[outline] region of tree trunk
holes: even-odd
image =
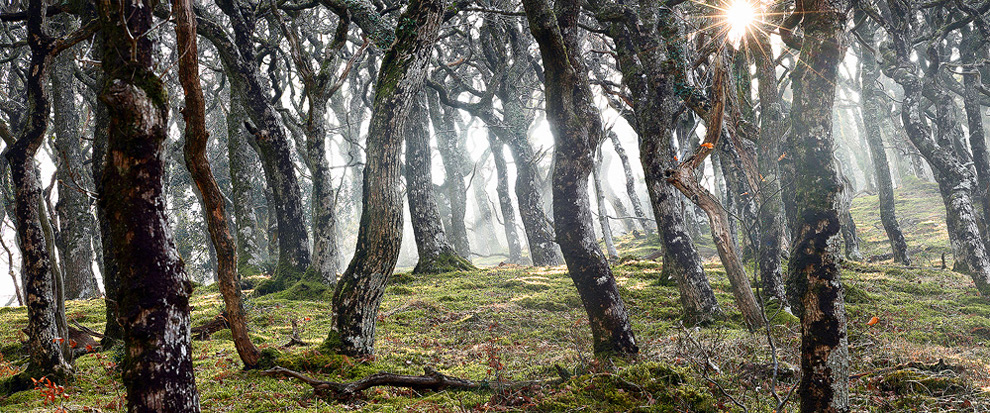
[[[27,304],[28,320],[26,329],[29,360],[27,368],[8,382],[5,387],[7,394],[28,389],[32,386],[29,378],[47,377],[61,384],[72,378],[72,368],[64,357],[59,339],[65,338],[59,328],[59,287],[49,246],[46,242],[42,220],[42,189],[35,158],[38,150],[44,142],[51,106],[47,85],[55,40],[46,33],[46,3],[36,0],[28,3],[27,38],[31,53],[26,82],[28,112],[24,129],[14,142],[7,142],[5,156],[10,168],[14,194],[14,218],[21,259],[22,280]]]
[[[912,5],[894,1],[881,5],[890,22],[887,26],[896,55],[890,56],[891,61],[884,65],[884,72],[902,86],[905,96],[901,108],[901,118],[910,140],[931,166],[935,174],[946,210],[946,223],[955,260],[958,266],[971,276],[981,294],[990,294],[990,262],[984,237],[980,232],[973,194],[977,187],[976,179],[959,157],[951,143],[946,140],[953,127],[952,109],[946,106],[952,103],[947,91],[937,84],[937,79],[929,75],[922,78],[918,76],[917,64],[911,60],[913,48],[910,42]],[[932,130],[926,122],[922,107],[925,89],[933,90],[939,140],[932,139]],[[926,73],[938,73],[941,58],[938,48],[933,45],[928,48],[929,66]]]
[[[434,274],[460,270],[469,270],[474,268],[470,263],[458,255],[448,240],[443,227],[435,194],[432,176],[432,160],[430,144],[429,118],[425,102],[426,94],[421,93],[410,97],[413,101],[409,109],[404,128],[406,148],[406,190],[419,261],[412,272],[416,274]],[[435,125],[434,129],[438,130],[443,126]]]
[[[839,208],[841,231],[843,239],[844,245],[845,258],[854,261],[862,261],[863,258],[859,250],[859,240],[856,225],[851,215],[850,209],[854,190],[852,182],[841,172],[839,172],[839,177],[843,184],[841,193],[839,197]],[[841,170],[841,166],[837,164],[836,168]]]
[[[639,223],[648,235],[656,234],[655,224],[646,220],[646,216],[640,199],[635,189],[635,185],[636,181],[634,177],[628,155],[623,147],[617,134],[610,130],[608,134],[614,149],[620,160],[622,165],[625,179],[625,188],[636,217],[639,218]]]
[[[334,308],[337,314],[325,345],[333,351],[353,356],[373,354],[376,319],[386,282],[393,271],[397,260],[402,236],[402,199],[399,190],[400,168],[399,162],[402,143],[403,124],[426,75],[426,65],[438,35],[445,4],[443,0],[412,0],[398,21],[407,23],[398,25],[395,41],[384,56],[376,86],[373,113],[369,128],[363,192],[364,200],[356,250],[353,259],[339,281],[333,297]]]
[[[639,136],[640,158],[664,254],[663,274],[676,280],[687,319],[694,323],[710,321],[720,310],[704,271],[701,259],[688,230],[677,189],[666,180],[665,171],[676,167],[676,155],[673,144],[673,118],[679,106],[670,74],[661,72],[661,68],[685,63],[669,60],[664,47],[654,35],[660,30],[644,33],[639,31],[642,23],[665,25],[664,33],[671,33],[676,38],[678,32],[672,10],[658,10],[659,5],[655,5],[643,12],[651,18],[640,21],[638,16],[632,20],[611,24],[607,34],[615,41],[618,64],[623,76],[623,82],[631,92],[636,120],[634,127]],[[679,47],[677,43],[666,42],[667,47]],[[679,58],[686,59],[679,50]]]
[[[121,375],[127,391],[128,411],[199,412],[199,401],[193,374],[189,298],[192,286],[175,248],[168,222],[162,184],[163,171],[163,145],[167,137],[169,107],[165,86],[152,70],[154,51],[157,47],[149,31],[154,29],[151,2],[143,1],[131,3],[97,3],[101,21],[101,36],[106,46],[102,61],[106,80],[100,99],[106,103],[110,116],[107,164],[102,177],[103,193],[99,202],[105,210],[110,223],[113,255],[119,266],[119,283],[118,302],[125,348]]]
[[[793,239],[789,269],[788,295],[795,301],[802,327],[801,362],[802,378],[797,392],[800,397],[802,412],[849,412],[849,358],[843,290],[840,280],[841,260],[833,247],[840,230],[838,205],[841,187],[833,162],[834,142],[832,135],[832,118],[837,67],[844,57],[844,31],[848,7],[847,0],[827,1],[816,0],[799,6],[783,25],[792,29],[803,19],[804,38],[801,47],[800,64],[792,76],[794,95],[791,117],[792,124],[787,156],[781,165],[787,182],[793,182],[794,214],[790,216]]]
[[[217,281],[224,300],[226,321],[230,327],[235,347],[246,369],[257,367],[261,353],[250,340],[247,329],[246,320],[239,283],[237,250],[234,239],[227,225],[227,215],[224,198],[216,181],[206,156],[209,134],[206,128],[206,113],[205,100],[200,82],[195,18],[191,0],[173,0],[172,5],[176,23],[177,48],[182,51],[179,56],[179,79],[185,94],[185,107],[182,112],[185,122],[185,135],[184,156],[186,165],[200,194],[210,236],[217,258]]]
[[[459,135],[455,129],[458,114],[456,109],[441,105],[435,93],[429,92],[429,111],[438,144],[438,148],[445,171],[444,189],[450,205],[450,222],[448,233],[450,239],[461,258],[470,259],[471,252],[465,220],[467,205],[467,190],[464,180],[467,169],[464,163],[466,155],[460,142]]]
[[[557,0],[553,12],[546,0],[523,0],[531,31],[539,44],[544,68],[547,118],[555,139],[553,182],[553,208],[556,235],[571,277],[576,286],[590,320],[595,354],[600,356],[637,354],[638,350],[626,310],[611,270],[595,239],[588,192],[588,179],[594,166],[593,153],[605,137],[600,117],[596,109],[581,54],[579,29],[577,23],[581,7],[576,0]]]
[[[237,271],[241,277],[259,274],[266,255],[262,245],[264,230],[259,223],[254,209],[255,199],[252,181],[257,167],[257,161],[247,143],[243,123],[245,119],[239,93],[231,91],[229,95],[230,109],[226,116],[227,134],[228,166],[232,189],[232,199],[237,245]]]
[[[881,129],[881,120],[886,116],[883,112],[886,105],[886,97],[879,88],[880,70],[876,57],[870,48],[876,46],[875,38],[876,26],[868,21],[860,32],[860,37],[864,39],[868,47],[861,47],[862,74],[861,79],[861,101],[864,131],[869,145],[874,165],[880,208],[881,221],[890,243],[894,262],[904,265],[910,265],[911,261],[908,254],[906,241],[897,220],[893,186]]]
[[[556,266],[562,264],[559,248],[554,241],[553,224],[545,212],[542,193],[539,183],[539,169],[536,156],[529,140],[528,128],[531,120],[526,113],[527,109],[522,99],[524,92],[518,89],[524,86],[518,77],[511,79],[498,94],[503,106],[505,128],[495,130],[503,132],[501,136],[511,151],[516,168],[515,193],[518,201],[520,218],[526,233],[530,254],[534,266]]]
[[[963,77],[965,90],[964,100],[965,110],[967,117],[969,133],[969,141],[972,151],[974,166],[976,171],[978,188],[974,194],[982,200],[983,219],[988,238],[990,238],[990,158],[987,151],[986,139],[980,102],[980,96],[981,74],[977,68],[970,68]],[[960,54],[963,64],[975,64],[977,58],[987,58],[987,51],[981,45],[986,39],[975,31],[971,29],[964,29],[963,42],[960,46],[962,50]],[[986,248],[990,248],[990,240],[988,240]]]
[[[312,195],[311,199],[313,238],[312,266],[325,283],[332,285],[336,283],[339,266],[340,252],[336,237],[337,227],[337,220],[335,212],[337,205],[336,195],[333,185],[329,162],[326,156],[326,124],[327,104],[325,96],[318,94],[311,94],[309,99],[310,107],[305,129],[307,162],[312,175]]]
[[[614,243],[605,198],[605,193],[601,177],[602,155],[601,149],[599,143],[595,157],[595,163],[592,168],[593,184],[594,184],[596,201],[598,212],[598,218],[609,259],[615,262],[619,260],[619,255]]]
[[[756,49],[750,48],[757,67],[758,91],[761,106],[759,142],[757,154],[758,169],[762,179],[758,190],[761,203],[758,213],[756,228],[758,241],[758,267],[760,275],[760,285],[764,296],[775,299],[782,305],[789,308],[783,281],[781,259],[785,226],[784,206],[781,191],[782,184],[778,160],[783,153],[782,140],[787,127],[778,93],[779,87],[776,76],[775,63],[765,51],[770,49],[769,35],[757,31],[754,35]]]
[[[489,127],[488,134],[488,138],[494,162],[496,167],[497,181],[496,189],[498,194],[503,224],[507,241],[509,248],[509,261],[513,263],[522,263],[521,250],[515,217],[515,213],[509,191],[507,167],[504,157],[504,145],[499,139],[493,131]]]
[[[276,221],[278,244],[278,263],[272,279],[258,286],[253,294],[262,295],[282,290],[305,278],[319,279],[312,274],[307,274],[311,261],[309,242],[304,216],[301,192],[291,157],[289,140],[271,100],[270,89],[261,75],[256,56],[254,35],[257,16],[252,8],[243,4],[238,0],[218,0],[217,4],[229,18],[235,36],[232,42],[216,24],[198,18],[202,30],[200,34],[212,41],[217,50],[235,91],[241,92],[245,111],[251,121],[245,123],[249,133],[248,141],[260,157],[268,187],[272,193],[269,205],[269,220],[273,215]]]
[[[94,217],[90,212],[91,202],[89,192],[93,189],[91,172],[84,169],[84,158],[80,136],[81,126],[75,101],[76,81],[73,76],[74,62],[72,56],[66,53],[56,58],[51,77],[54,108],[55,150],[59,195],[55,210],[59,217],[59,235],[56,240],[65,281],[65,298],[70,300],[96,297],[101,294],[92,268],[94,257],[93,244],[93,231],[96,226]],[[63,13],[55,19],[62,33],[72,32],[78,25],[72,23],[74,17]]]

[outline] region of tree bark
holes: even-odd
[[[678,106],[672,76],[660,69],[686,64],[686,59],[677,40],[664,42],[658,37],[661,32],[677,39],[678,30],[673,12],[668,9],[660,9],[658,4],[642,10],[643,15],[625,14],[632,19],[609,25],[608,35],[615,41],[618,64],[623,76],[623,83],[630,89],[636,121],[634,127],[639,136],[640,158],[664,253],[663,274],[676,280],[680,294],[680,300],[688,320],[697,323],[709,321],[720,311],[712,289],[705,274],[700,257],[688,230],[677,189],[666,180],[665,171],[676,167],[676,155],[673,144],[672,121]],[[596,13],[601,13],[612,2],[596,1],[591,3]],[[665,47],[674,47],[675,52],[668,52]]]
[[[63,354],[59,338],[64,342],[65,336],[59,327],[65,320],[59,320],[59,288],[50,247],[46,242],[42,220],[42,187],[35,159],[38,150],[44,142],[51,106],[47,85],[56,40],[46,33],[46,5],[44,1],[34,0],[27,4],[27,40],[31,53],[26,82],[27,102],[28,111],[23,131],[14,142],[8,142],[4,155],[9,164],[14,192],[14,218],[21,257],[22,281],[27,304],[28,320],[26,329],[29,360],[26,370],[10,380],[4,389],[11,393],[31,388],[29,378],[48,377],[59,384],[71,379],[73,371]]]
[[[983,218],[986,232],[990,232],[990,156],[987,151],[986,139],[980,100],[980,88],[983,78],[977,68],[971,68],[963,75],[964,85],[964,105],[968,123],[969,141],[972,152],[978,187],[974,194],[982,200]],[[978,57],[986,58],[988,54],[980,45],[985,45],[985,34],[979,36],[972,29],[964,29],[960,55],[962,63],[971,65],[975,64]],[[990,248],[989,240],[986,247]]]
[[[794,95],[787,155],[782,164],[785,180],[792,183],[794,214],[790,216],[793,240],[789,265],[788,292],[801,318],[802,331],[801,354],[801,369],[803,373],[797,392],[800,397],[802,412],[849,412],[849,358],[843,290],[840,280],[841,259],[836,250],[840,226],[838,206],[841,187],[833,162],[834,142],[832,135],[832,119],[837,68],[845,53],[843,41],[848,4],[846,0],[815,0],[800,4],[782,26],[792,29],[803,19],[804,38],[801,42],[800,64],[792,76]],[[782,35],[789,40],[788,31]]]
[[[244,106],[251,121],[245,123],[249,133],[249,142],[260,157],[268,187],[272,192],[269,205],[269,219],[274,215],[277,227],[278,249],[278,263],[272,279],[256,288],[255,295],[261,295],[282,290],[300,280],[313,276],[307,274],[311,261],[309,242],[303,211],[301,192],[291,157],[289,141],[271,100],[270,87],[261,76],[256,57],[254,34],[257,17],[255,9],[236,0],[218,0],[217,4],[229,18],[234,34],[234,40],[227,38],[224,30],[214,23],[201,18],[196,19],[201,29],[199,33],[214,43],[235,91],[241,92]]]
[[[60,255],[62,271],[65,277],[65,297],[72,300],[98,297],[100,293],[92,267],[94,257],[93,244],[93,231],[96,226],[94,218],[90,211],[91,203],[89,192],[93,190],[91,173],[84,169],[84,157],[80,135],[81,126],[75,100],[76,82],[73,76],[74,60],[69,54],[61,54],[56,59],[51,75],[54,116],[56,173],[59,183],[59,195],[55,210],[58,214],[59,232],[56,242]],[[79,26],[73,22],[74,17],[64,13],[53,19],[63,34],[73,31]]]
[[[460,141],[458,133],[455,128],[458,115],[456,109],[441,105],[435,92],[428,92],[430,118],[434,128],[438,144],[438,148],[444,168],[445,176],[443,188],[450,205],[450,225],[448,229],[448,235],[456,251],[462,258],[470,259],[471,250],[469,242],[465,218],[467,207],[467,189],[464,182],[465,176],[468,170],[465,164],[466,155]]]
[[[154,28],[151,1],[97,4],[101,25],[100,35],[106,45],[102,62],[106,80],[100,99],[106,103],[110,117],[106,167],[102,177],[103,193],[99,201],[110,223],[113,256],[119,267],[118,306],[125,348],[122,375],[130,411],[199,412],[199,401],[193,374],[189,298],[192,286],[176,251],[167,217],[162,183],[163,171],[163,145],[167,137],[169,105],[165,86],[152,70],[156,36],[149,35]]]
[[[488,134],[488,139],[496,169],[497,184],[496,189],[499,199],[500,208],[502,212],[502,218],[505,234],[509,248],[509,261],[513,263],[522,263],[521,250],[514,210],[509,190],[507,166],[504,156],[504,145],[494,132],[489,127]]]
[[[206,127],[206,112],[205,101],[199,77],[198,48],[196,33],[196,23],[191,0],[173,0],[172,5],[176,23],[177,50],[180,50],[178,67],[179,79],[185,94],[185,107],[182,113],[185,123],[185,140],[184,151],[185,163],[200,194],[210,236],[217,258],[217,280],[225,305],[225,318],[230,327],[235,347],[246,369],[257,367],[261,353],[250,340],[247,329],[246,319],[239,282],[237,250],[234,239],[227,225],[227,215],[224,198],[214,177],[206,153],[209,137]]]
[[[332,329],[325,343],[327,347],[342,354],[354,356],[373,354],[376,320],[386,282],[393,271],[397,260],[402,236],[402,198],[398,186],[400,175],[400,154],[402,143],[403,124],[426,75],[426,65],[437,37],[444,11],[445,2],[441,0],[413,0],[408,5],[396,30],[396,39],[384,56],[376,86],[373,113],[369,128],[363,190],[364,200],[356,250],[353,259],[339,281],[333,297],[334,308],[337,313]]]
[[[880,209],[881,221],[890,243],[894,262],[904,265],[910,265],[911,261],[907,250],[907,244],[896,217],[896,210],[893,186],[881,129],[881,119],[885,117],[886,97],[879,88],[880,70],[877,58],[871,48],[876,46],[875,38],[876,26],[867,22],[860,31],[860,37],[868,44],[861,48],[862,75],[861,80],[861,100],[864,132],[869,145],[874,165]]]
[[[449,241],[443,227],[435,194],[432,176],[432,160],[430,144],[429,117],[425,103],[426,97],[423,92],[409,97],[413,100],[405,121],[404,130],[406,147],[405,160],[406,190],[411,218],[418,255],[418,261],[413,271],[414,274],[434,274],[453,271],[474,269],[473,265],[458,255]],[[433,130],[438,130],[443,125],[435,125]]]
[[[990,294],[990,260],[984,240],[978,225],[979,218],[975,209],[974,192],[977,187],[976,179],[961,160],[950,142],[944,140],[952,127],[946,106],[952,99],[947,97],[948,92],[936,85],[941,56],[936,46],[928,47],[929,66],[923,79],[918,74],[917,64],[911,60],[913,48],[910,42],[911,25],[914,12],[912,5],[900,0],[891,0],[881,5],[885,15],[885,28],[892,39],[894,53],[889,56],[890,61],[885,61],[884,72],[902,86],[905,96],[901,108],[901,118],[910,140],[931,166],[936,178],[946,211],[946,222],[954,257],[958,266],[971,276],[978,290],[983,294]],[[933,140],[931,128],[926,122],[922,107],[925,91],[930,89],[935,93],[936,121],[939,127],[939,141]]]
[[[258,163],[246,140],[246,131],[243,125],[244,120],[243,107],[239,93],[231,91],[229,95],[230,108],[226,118],[227,134],[228,166],[232,189],[231,195],[233,207],[237,246],[237,271],[242,277],[259,274],[261,265],[266,261],[266,254],[263,248],[263,236],[265,229],[261,227],[254,209],[255,200],[253,178]]]
[[[555,139],[553,182],[553,208],[556,236],[572,279],[576,286],[589,318],[596,356],[637,354],[638,349],[625,306],[619,295],[615,279],[595,239],[588,192],[588,179],[594,166],[593,153],[605,137],[600,117],[595,107],[585,67],[581,55],[581,39],[577,23],[581,7],[576,0],[557,0],[553,12],[546,0],[523,0],[531,31],[540,48],[544,68],[547,118]]]

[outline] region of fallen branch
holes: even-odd
[[[350,399],[363,390],[377,386],[403,387],[418,390],[428,390],[437,391],[449,389],[456,390],[475,390],[486,387],[487,384],[445,375],[437,372],[430,367],[425,367],[424,375],[417,376],[386,373],[377,373],[356,381],[347,383],[339,383],[317,380],[295,371],[280,367],[276,367],[262,372],[262,376],[285,376],[297,379],[313,387],[315,393],[321,397],[329,397],[340,400]]]
[[[225,313],[221,313],[216,316],[210,321],[202,325],[194,327],[191,330],[192,335],[194,340],[209,340],[212,334],[225,329],[229,328]]]

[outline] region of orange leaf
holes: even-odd
[[[701,146],[708,149],[713,149],[713,143],[707,142],[703,143],[702,142]]]
[[[786,152],[782,154],[781,155],[778,159],[778,162],[782,160],[786,157]]]
[[[880,319],[877,317],[875,316],[871,318],[867,324],[868,326],[872,326],[878,323],[879,323]]]

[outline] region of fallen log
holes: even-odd
[[[378,386],[402,387],[420,391],[425,390],[433,391],[452,390],[459,390],[466,391],[487,389],[510,390],[521,390],[562,383],[565,378],[515,382],[500,382],[474,381],[442,374],[429,367],[425,367],[423,375],[408,375],[388,373],[377,373],[356,381],[344,383],[340,383],[318,380],[292,370],[277,366],[259,373],[263,376],[284,376],[294,378],[311,386],[318,397],[339,400],[347,400],[354,397],[364,390]]]
[[[221,313],[214,317],[211,321],[207,322],[202,325],[194,327],[191,330],[192,336],[194,340],[209,340],[212,334],[225,329],[230,328],[226,318],[226,313]]]
[[[483,387],[483,383],[481,383],[442,374],[427,366],[423,375],[418,376],[387,373],[377,373],[356,381],[347,383],[340,383],[317,380],[295,371],[278,366],[260,373],[264,376],[288,376],[299,380],[313,387],[315,393],[321,397],[329,397],[340,400],[350,399],[362,391],[375,386],[383,386],[402,387],[417,390],[426,390],[439,391],[448,389],[463,390],[475,390]]]

